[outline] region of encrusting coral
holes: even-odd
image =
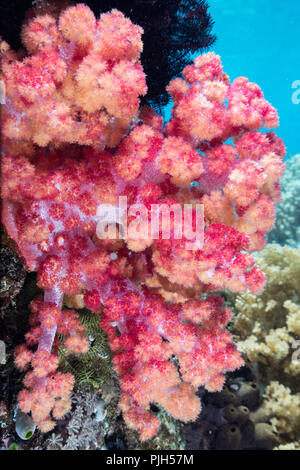
[[[271,421],[275,429],[283,439],[283,443],[300,442],[300,421],[299,417],[300,403],[300,364],[299,355],[300,317],[300,250],[270,243],[261,253],[255,256],[256,261],[266,274],[268,280],[265,290],[260,295],[254,296],[250,293],[245,293],[234,296],[234,309],[237,314],[232,321],[231,330],[236,336],[237,346],[251,365],[260,383],[265,385],[265,407],[273,417]]]
[[[237,78],[231,85],[218,56],[213,53],[203,54],[183,70],[183,77],[172,80],[167,89],[174,101],[173,116],[164,129],[162,118],[149,108],[139,108],[139,96],[147,93],[145,78],[139,58],[142,48],[142,29],[116,10],[101,15],[98,21],[86,5],[78,4],[61,12],[57,21],[50,15],[41,15],[25,23],[22,30],[22,39],[29,55],[25,57],[12,52],[6,43],[1,44],[6,100],[3,108],[2,217],[9,236],[15,240],[29,270],[38,271],[38,285],[45,294],[31,303],[30,330],[26,335],[26,344],[19,345],[15,355],[17,367],[27,371],[24,380],[25,389],[19,393],[19,406],[25,412],[31,412],[41,431],[49,431],[70,408],[70,395],[74,380],[71,374],[58,372],[58,350],[62,336],[66,348],[78,355],[90,348],[85,329],[74,309],[61,308],[65,294],[69,305],[82,304],[100,316],[100,326],[107,334],[122,393],[119,404],[128,427],[139,431],[142,441],[157,434],[159,420],[149,409],[154,401],[176,418],[185,422],[195,420],[201,407],[196,390],[201,384],[211,391],[222,389],[225,371],[239,368],[243,362],[225,327],[233,314],[215,290],[260,293],[265,286],[265,276],[248,252],[262,249],[275,218],[275,205],[280,199],[279,180],[284,170],[285,146],[274,132],[258,132],[261,127],[274,128],[279,125],[276,110],[266,101],[260,88],[243,77]],[[165,237],[163,224],[155,234],[147,225],[151,217],[161,213],[164,224],[169,223],[169,236]],[[178,207],[185,210],[183,223],[178,218]],[[204,220],[198,217],[198,206],[204,207]],[[166,302],[168,294],[173,297],[174,304]],[[225,143],[231,137],[233,144]]]

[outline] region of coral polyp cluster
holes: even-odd
[[[10,51],[6,43],[2,44],[3,58],[3,71],[6,78],[6,109],[3,130],[4,137],[14,142],[19,141],[29,146],[34,143],[42,147],[55,143],[55,147],[64,143],[73,143],[101,148],[118,144],[128,125],[137,113],[139,105],[139,95],[144,95],[147,91],[145,77],[139,59],[142,48],[141,34],[143,30],[138,26],[134,25],[117,10],[102,15],[98,22],[90,9],[83,3],[62,12],[58,22],[50,15],[39,16],[23,26],[22,33],[23,44],[31,55],[20,61],[14,53]],[[14,149],[18,152],[22,149]]]
[[[222,387],[224,379],[223,374],[224,366],[228,370],[233,370],[241,365],[242,361],[231,342],[231,335],[224,329],[231,316],[231,311],[223,306],[223,298],[212,295],[203,300],[188,300],[184,304],[168,305],[156,296],[137,293],[126,293],[126,287],[120,284],[118,293],[107,300],[99,325],[108,335],[110,347],[114,353],[113,361],[115,369],[119,375],[122,393],[120,405],[128,426],[139,430],[142,439],[150,438],[156,433],[159,426],[158,419],[148,411],[150,403],[158,403],[174,417],[185,422],[194,420],[200,411],[200,400],[195,395],[195,391],[199,385],[204,385],[209,390],[218,390]],[[172,358],[175,354],[180,366],[180,375]],[[121,332],[117,334],[115,323]]]
[[[139,430],[142,440],[154,436],[159,426],[158,419],[150,412],[150,403],[158,403],[177,419],[187,422],[196,419],[202,405],[195,393],[200,384],[212,392],[222,389],[225,372],[240,367],[243,363],[225,327],[233,314],[214,291],[224,289],[255,294],[264,290],[265,277],[248,252],[263,249],[266,233],[273,227],[276,204],[280,198],[279,180],[284,168],[285,145],[273,132],[258,132],[262,125],[271,128],[279,125],[276,110],[265,100],[259,87],[242,77],[230,84],[218,56],[211,52],[199,57],[182,71],[184,79],[174,78],[167,89],[174,99],[173,117],[164,129],[162,118],[148,107],[139,108],[139,96],[146,94],[145,77],[139,60],[142,30],[117,10],[103,14],[98,21],[86,5],[79,4],[63,11],[57,20],[49,15],[38,16],[23,26],[22,39],[29,55],[24,58],[14,53],[3,42],[3,76],[7,99],[3,110],[2,217],[9,236],[15,240],[29,270],[38,271],[38,286],[44,291],[44,298],[32,302],[31,331],[16,352],[16,365],[23,369],[31,366],[24,379],[25,389],[19,394],[19,404],[24,412],[30,411],[41,430],[48,432],[70,407],[69,395],[73,378],[58,372],[58,334],[64,336],[65,346],[75,354],[84,353],[90,346],[75,311],[62,308],[63,298],[67,294],[69,303],[81,296],[86,307],[100,316],[100,326],[107,334],[122,392],[120,403],[127,426]],[[156,231],[148,225],[157,214],[162,223]],[[203,208],[203,219],[197,224],[198,206]],[[161,227],[168,224],[168,237]]]

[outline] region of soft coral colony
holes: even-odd
[[[75,299],[81,294],[87,307],[99,316],[101,328],[107,333],[122,392],[119,405],[128,426],[139,431],[142,440],[150,438],[158,431],[159,421],[150,411],[150,403],[158,403],[176,418],[185,422],[195,420],[201,407],[196,391],[200,385],[211,391],[221,390],[224,380],[224,373],[242,366],[242,360],[225,328],[232,314],[216,291],[226,289],[236,292],[260,293],[264,287],[265,278],[249,253],[264,248],[265,235],[273,226],[276,204],[280,199],[279,180],[284,169],[285,146],[274,132],[257,132],[261,127],[274,128],[279,125],[276,110],[267,102],[258,86],[241,76],[231,84],[217,55],[208,53],[198,57],[183,70],[183,77],[172,80],[168,87],[174,103],[171,119],[163,129],[162,118],[148,107],[139,108],[139,97],[147,93],[146,80],[139,59],[142,48],[142,30],[117,10],[102,14],[98,21],[86,5],[78,4],[61,12],[58,19],[46,14],[33,18],[22,27],[22,41],[28,52],[28,57],[19,57],[5,42],[1,45],[6,102],[3,108],[2,217],[9,236],[15,240],[29,270],[38,271],[38,284],[44,291],[44,298],[35,299],[31,305],[30,330],[26,335],[26,342],[16,349],[15,360],[17,367],[27,371],[24,380],[25,388],[19,393],[19,405],[24,412],[30,412],[41,430],[49,431],[70,408],[70,395],[74,380],[72,376],[58,371],[58,347],[62,337],[67,348],[76,354],[87,352],[89,343],[76,311],[63,307],[63,295]],[[129,204],[142,203],[146,206],[178,203],[203,204],[205,222],[204,243],[201,249],[186,250],[184,237],[133,240],[129,236],[107,239],[96,237],[97,209],[101,204],[117,206],[119,196],[127,196]]]

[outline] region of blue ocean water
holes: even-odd
[[[287,148],[287,159],[300,151],[300,0],[207,0],[209,5],[209,11],[215,23],[213,30],[218,39],[211,49],[221,56],[225,72],[229,75],[231,81],[240,76],[244,76],[257,83],[262,89],[266,98],[278,111],[280,118],[280,127],[277,132],[283,139]],[[166,120],[170,115],[170,105],[166,110]]]

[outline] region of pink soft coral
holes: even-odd
[[[31,329],[26,336],[26,343],[16,349],[16,364],[20,369],[33,368],[25,375],[25,388],[19,395],[20,408],[31,413],[42,431],[48,431],[70,407],[69,395],[73,384],[73,378],[57,371],[58,362],[56,333],[65,336],[65,345],[75,354],[86,352],[89,344],[76,312],[62,308],[63,294],[78,299],[100,316],[100,326],[107,333],[122,391],[120,405],[128,426],[139,431],[143,440],[156,434],[160,422],[149,411],[150,402],[156,402],[181,421],[193,421],[201,409],[195,390],[201,385],[213,391],[222,389],[225,372],[241,366],[242,361],[225,328],[232,314],[221,298],[210,292],[222,289],[258,293],[264,288],[265,276],[254,264],[253,258],[246,252],[264,248],[266,231],[272,227],[280,194],[279,180],[284,168],[285,145],[273,132],[259,133],[260,126],[275,127],[279,124],[276,111],[264,98],[258,86],[241,77],[231,85],[218,56],[211,52],[198,57],[183,72],[184,79],[173,79],[168,88],[174,100],[173,117],[163,130],[162,118],[149,108],[142,108],[138,114],[139,96],[146,93],[145,79],[139,60],[142,30],[116,10],[102,15],[98,21],[85,5],[79,4],[62,12],[57,23],[50,15],[37,17],[23,27],[22,39],[30,55],[21,61],[4,43],[3,74],[6,90],[6,103],[3,114],[2,215],[8,234],[16,241],[29,269],[38,271],[38,284],[45,292],[45,298],[32,302]],[[193,218],[200,203],[204,209],[203,236],[191,250],[186,247],[195,228],[188,230],[186,220],[179,238],[177,213],[168,218],[168,209],[177,205],[180,209],[188,205],[187,217]],[[163,223],[169,223],[169,238],[160,229],[154,234],[147,225],[153,205],[158,216],[161,210]],[[126,218],[131,225],[124,231]],[[134,237],[139,224],[140,237]],[[126,195],[128,206],[121,206]],[[138,211],[140,223],[135,225]]]

